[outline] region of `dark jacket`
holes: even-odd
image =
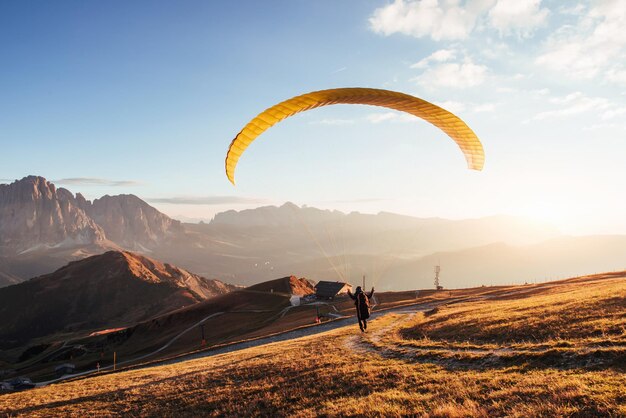
[[[362,291],[358,288],[356,293],[352,294],[349,290],[347,292],[351,299],[355,300],[355,305],[357,312],[357,317],[361,320],[369,318],[371,312],[371,308],[369,300],[371,299],[374,293],[374,287],[368,294]]]

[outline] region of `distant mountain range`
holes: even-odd
[[[621,271],[626,269],[626,235],[604,236],[559,237],[532,244],[515,246],[500,242],[454,251],[442,251],[419,257],[405,258],[393,256],[350,255],[338,257],[324,257],[300,262],[286,267],[286,271],[297,271],[305,277],[342,277],[355,284],[360,282],[364,274],[368,286],[375,285],[378,290],[402,290],[432,288],[434,279],[434,266],[441,265],[440,284],[446,288],[455,288],[522,283],[535,283],[578,276],[582,272],[596,273],[601,272]]]
[[[187,232],[186,245],[176,243],[158,256],[166,257],[200,274],[217,277],[235,283],[250,284],[271,279],[277,276],[302,275],[317,281],[343,279],[358,283],[363,274],[374,275],[382,266],[414,260],[439,252],[458,251],[503,242],[512,245],[530,245],[560,236],[557,229],[510,216],[494,216],[480,219],[452,220],[437,218],[417,218],[382,212],[375,215],[324,210],[287,203],[279,207],[270,206],[238,212],[230,211],[219,214],[208,224],[183,224]],[[395,289],[395,280],[390,280],[388,289]],[[205,270],[210,259],[211,271]]]
[[[517,217],[501,216],[462,220],[411,217],[382,212],[378,214],[345,213],[289,204],[218,213],[210,223],[181,223],[168,217],[134,195],[105,196],[91,202],[62,188],[58,188],[41,177],[30,176],[10,184],[0,186],[0,287],[53,271],[70,261],[111,250],[131,250],[180,266],[203,276],[237,284],[248,285],[284,276],[296,275],[315,280],[348,280],[357,284],[363,274],[373,279],[379,278],[381,288],[388,290],[432,286],[433,265],[441,263],[446,286],[455,287],[578,275],[626,267],[626,247],[623,236],[563,237],[554,227]]]
[[[50,274],[34,278],[19,284],[0,289],[0,333],[1,337],[0,350],[18,346],[32,339],[57,334],[70,335],[77,332],[133,325],[138,322],[230,292],[236,287],[214,280],[209,280],[179,268],[130,252],[111,251],[74,262]]]

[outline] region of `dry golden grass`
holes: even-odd
[[[557,286],[546,286],[529,289],[513,300],[514,294],[509,294],[505,298],[465,304],[453,305],[438,309],[436,314],[423,316],[412,328],[404,332],[405,337],[426,338],[439,341],[502,344],[541,343],[560,344],[591,344],[595,342],[605,344],[626,344],[626,280],[618,278],[580,283],[564,283]]]
[[[600,343],[603,338],[612,345],[624,335],[611,331],[623,325],[624,311],[601,302],[624,296],[624,279],[554,288],[547,293],[521,299],[471,303],[443,308],[428,317],[417,314],[388,314],[372,322],[369,334],[362,335],[356,326],[342,328],[322,334],[181,363],[100,376],[51,386],[31,391],[0,396],[0,415],[19,416],[130,416],[261,415],[272,416],[361,415],[396,416],[409,414],[434,417],[499,416],[523,417],[544,416],[626,416],[625,374],[614,364],[597,365],[593,367],[537,363],[528,368],[521,357],[513,364],[485,363],[485,352],[493,345],[504,349],[509,344],[545,344],[564,334],[574,345]],[[444,344],[460,344],[471,336],[477,353],[458,354],[457,347],[438,351]],[[424,331],[433,352],[427,356],[420,354]],[[494,329],[508,330],[503,320],[508,316],[514,330],[501,336]],[[524,338],[524,326],[541,338]],[[604,319],[595,313],[600,305],[606,307]],[[466,338],[454,338],[453,326]],[[471,362],[467,356],[477,356],[479,360]],[[567,320],[579,321],[568,326]]]

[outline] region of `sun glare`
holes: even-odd
[[[567,213],[563,207],[550,203],[537,202],[537,203],[520,208],[518,215],[537,221],[551,224],[555,226],[562,226],[566,217]]]

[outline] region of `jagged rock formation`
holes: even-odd
[[[89,244],[105,240],[105,235],[103,229],[85,213],[80,204],[68,190],[61,188],[57,189],[54,185],[41,177],[29,176],[8,185],[0,185],[0,252],[7,254],[17,254],[38,249],[44,247],[68,247]]]
[[[94,200],[92,204],[85,202],[87,214],[104,230],[107,238],[124,247],[141,250],[152,248],[169,235],[178,232],[182,232],[182,227],[179,221],[173,220],[134,195],[123,194],[125,195],[112,196],[106,195],[99,199]]]
[[[0,255],[17,255],[41,249],[54,249],[78,247],[110,241],[124,248],[148,251],[172,234],[182,231],[181,222],[173,220],[133,195],[105,196],[91,203],[79,193],[75,196],[69,191],[63,188],[57,188],[43,177],[29,176],[8,185],[0,185]]]

